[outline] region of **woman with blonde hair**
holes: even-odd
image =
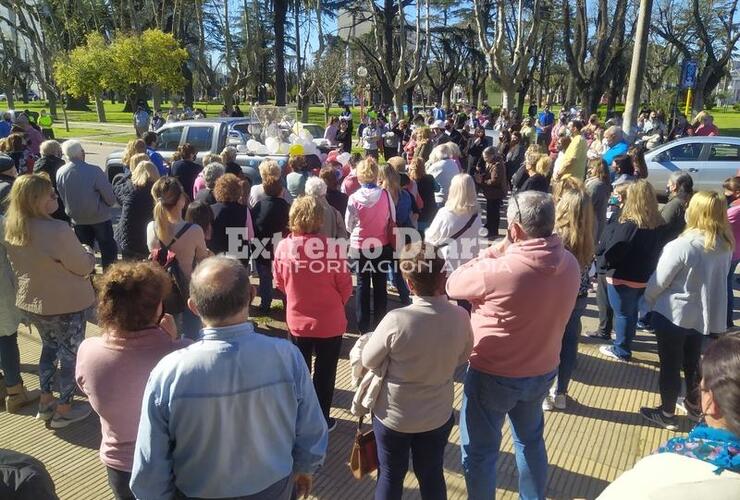
[[[605,230],[600,248],[605,262],[607,290],[609,302],[614,311],[614,318],[616,338],[612,346],[602,346],[600,352],[612,359],[629,361],[632,355],[631,344],[635,335],[638,316],[638,304],[647,286],[649,278],[655,270],[660,253],[663,234],[661,227],[664,222],[659,212],[656,194],[651,185],[645,180],[639,180],[629,185],[626,201],[616,224],[609,224]]]
[[[147,246],[150,251],[158,250],[165,246],[176,256],[184,280],[188,282],[196,264],[211,254],[206,245],[204,232],[198,225],[186,222],[183,218],[183,210],[188,204],[188,198],[182,186],[176,178],[170,177],[161,177],[154,184],[150,192],[154,200],[153,219],[147,226]],[[198,337],[201,325],[200,319],[186,307],[182,311],[176,312],[175,317],[178,324],[178,330],[187,338],[194,339]],[[180,293],[185,297],[188,293],[187,289],[181,289]]]
[[[585,184],[585,188],[591,199],[595,214],[595,241],[598,242],[603,232],[607,219],[606,213],[609,199],[612,190],[611,181],[608,168],[600,158],[589,161],[587,173],[587,178]]]
[[[662,404],[657,408],[643,408],[639,411],[643,417],[669,430],[678,430],[675,408],[681,388],[680,370],[683,369],[686,388],[684,406],[689,418],[699,421],[701,414],[699,386],[700,374],[699,368],[703,336],[723,332],[726,328],[727,293],[726,280],[730,266],[730,259],[736,243],[727,216],[727,203],[719,193],[702,191],[693,195],[686,210],[686,227],[683,233],[665,246],[645,292],[646,301],[652,308],[651,325],[655,328],[660,362],[659,387]]]
[[[431,140],[431,129],[428,127],[422,127],[415,130],[415,148],[413,152],[412,158],[419,158],[426,163],[430,158],[433,147]]]
[[[121,215],[117,224],[114,229],[114,236],[124,260],[141,260],[146,258],[149,254],[146,241],[146,227],[153,217],[154,201],[151,196],[151,188],[159,177],[158,170],[152,162],[146,160],[141,162],[132,169],[131,175],[120,174],[113,178],[112,187],[121,208]]]
[[[336,420],[330,417],[338,361],[342,345],[342,337],[347,327],[345,307],[352,294],[352,280],[345,255],[336,255],[330,248],[330,244],[326,237],[320,233],[324,215],[324,207],[314,196],[304,196],[297,199],[290,208],[289,221],[290,235],[276,246],[273,267],[276,287],[286,294],[286,322],[293,341],[301,352],[310,371],[313,371],[313,383],[329,432],[335,428]]]
[[[478,240],[482,226],[478,210],[477,196],[474,179],[469,175],[460,173],[454,176],[450,185],[450,194],[445,206],[439,209],[434,219],[425,234],[425,241],[439,248],[442,256],[446,259],[446,272],[450,273],[466,262],[478,255],[480,249]]]
[[[513,192],[522,191],[527,180],[532,176],[536,174],[536,167],[537,163],[543,155],[539,146],[535,144],[528,147],[523,155],[523,162],[515,172],[511,178],[511,188]]]
[[[123,164],[131,170],[138,164],[138,161],[132,164],[132,159],[135,155],[140,154],[146,154],[147,147],[145,142],[141,139],[133,139],[128,142],[126,147],[124,150],[121,161]]]
[[[149,155],[145,153],[135,153],[130,159],[127,165],[130,173],[134,170],[138,164],[144,161],[150,161]]]
[[[21,175],[13,184],[6,216],[3,242],[18,285],[15,304],[39,333],[42,343],[39,371],[41,393],[37,418],[49,422],[52,428],[61,428],[88,417],[92,409],[86,404],[72,404],[75,390],[74,374],[77,350],[85,335],[86,313],[95,300],[90,274],[94,272],[95,258],[92,248],[82,246],[68,223],[51,218],[57,207],[57,197],[49,178],[43,174]],[[59,390],[59,399],[54,398],[53,391],[55,375]]]
[[[249,201],[249,208],[251,209],[260,201],[269,197],[265,192],[264,184],[267,183],[268,178],[279,181],[283,187],[279,195],[288,203],[292,203],[292,198],[288,191],[284,186],[282,176],[282,171],[276,160],[265,160],[262,161],[259,167],[259,173],[262,183],[253,185],[250,190]]]
[[[374,160],[368,159],[359,162],[356,168],[357,178],[361,187],[349,197],[345,221],[347,229],[350,233],[350,252],[357,275],[357,315],[358,329],[362,333],[370,332],[384,316],[387,308],[387,296],[386,277],[391,265],[393,254],[393,236],[389,230],[395,222],[395,205],[389,192],[378,186],[378,166]],[[370,293],[371,285],[373,290],[373,314],[371,319],[370,310]]]
[[[581,318],[586,308],[589,286],[589,271],[594,255],[594,240],[593,236],[594,214],[590,198],[585,189],[583,182],[573,177],[568,177],[573,180],[565,183],[557,201],[554,232],[562,239],[564,247],[576,257],[581,269],[581,283],[575,305],[567,322],[562,340],[557,380],[542,405],[544,411],[549,411],[555,409],[562,410],[566,408],[566,397],[569,383],[577,362],[578,343],[581,333]]]
[[[529,175],[519,191],[535,190],[547,193],[550,187],[549,177],[551,170],[552,160],[545,154],[540,153],[535,156],[534,154],[532,160],[536,157],[536,161],[528,161],[524,164],[527,166]]]

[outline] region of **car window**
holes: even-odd
[[[740,161],[740,146],[729,144],[712,144],[710,148],[709,161]]]
[[[188,127],[186,142],[192,145],[198,152],[210,151],[212,146],[213,127],[193,126]]]
[[[159,134],[158,149],[162,151],[175,151],[179,145],[184,127],[180,126],[178,127],[172,127],[162,130]]]
[[[697,143],[693,144],[680,144],[669,149],[664,153],[669,161],[697,161],[701,152],[702,144]]]
[[[233,126],[232,128],[242,133],[246,138],[247,139],[251,139],[250,128],[250,124],[246,123],[241,123]]]

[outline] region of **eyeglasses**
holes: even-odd
[[[522,221],[521,210],[518,202],[517,195],[518,194],[512,194],[512,200],[513,200],[516,207],[517,212],[517,216],[519,224],[522,225]]]

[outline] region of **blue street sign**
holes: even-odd
[[[698,62],[693,60],[684,60],[682,67],[681,75],[680,84],[681,89],[692,89],[695,87],[696,83],[698,68]]]

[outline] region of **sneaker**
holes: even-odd
[[[556,394],[553,400],[554,405],[555,409],[560,410],[565,410],[566,408],[566,395],[564,394]]]
[[[599,352],[604,355],[611,359],[619,361],[628,362],[630,358],[626,357],[622,357],[616,354],[614,350],[613,346],[608,345],[604,345],[600,347]]]
[[[653,332],[655,331],[653,327],[650,324],[643,321],[638,321],[636,326],[638,331],[647,332]]]
[[[674,431],[678,430],[678,422],[676,416],[666,416],[660,408],[654,408],[642,407],[640,410],[640,414],[646,419],[668,430]]]
[[[6,411],[9,413],[17,413],[21,408],[30,404],[39,399],[40,395],[40,391],[36,390],[28,391],[21,383],[16,386],[8,388],[8,394],[5,398]]]
[[[328,432],[331,432],[336,429],[337,425],[337,420],[334,418],[330,417],[327,422]]]
[[[691,403],[684,398],[679,398],[676,404],[677,407],[684,411],[689,419],[695,422],[700,422],[702,418],[702,412],[700,407]]]
[[[48,404],[39,403],[36,418],[37,420],[48,421],[52,419],[54,415],[54,411],[57,403],[54,401]]]
[[[554,398],[552,395],[548,394],[543,401],[542,406],[542,410],[545,411],[551,411],[555,409]]]
[[[93,412],[90,406],[86,404],[74,404],[66,414],[62,415],[56,412],[55,412],[51,421],[50,427],[54,429],[59,429],[80,421],[88,417]]]
[[[609,333],[603,333],[597,330],[598,331],[593,331],[585,333],[587,337],[600,339],[607,340],[611,340],[611,334]]]

